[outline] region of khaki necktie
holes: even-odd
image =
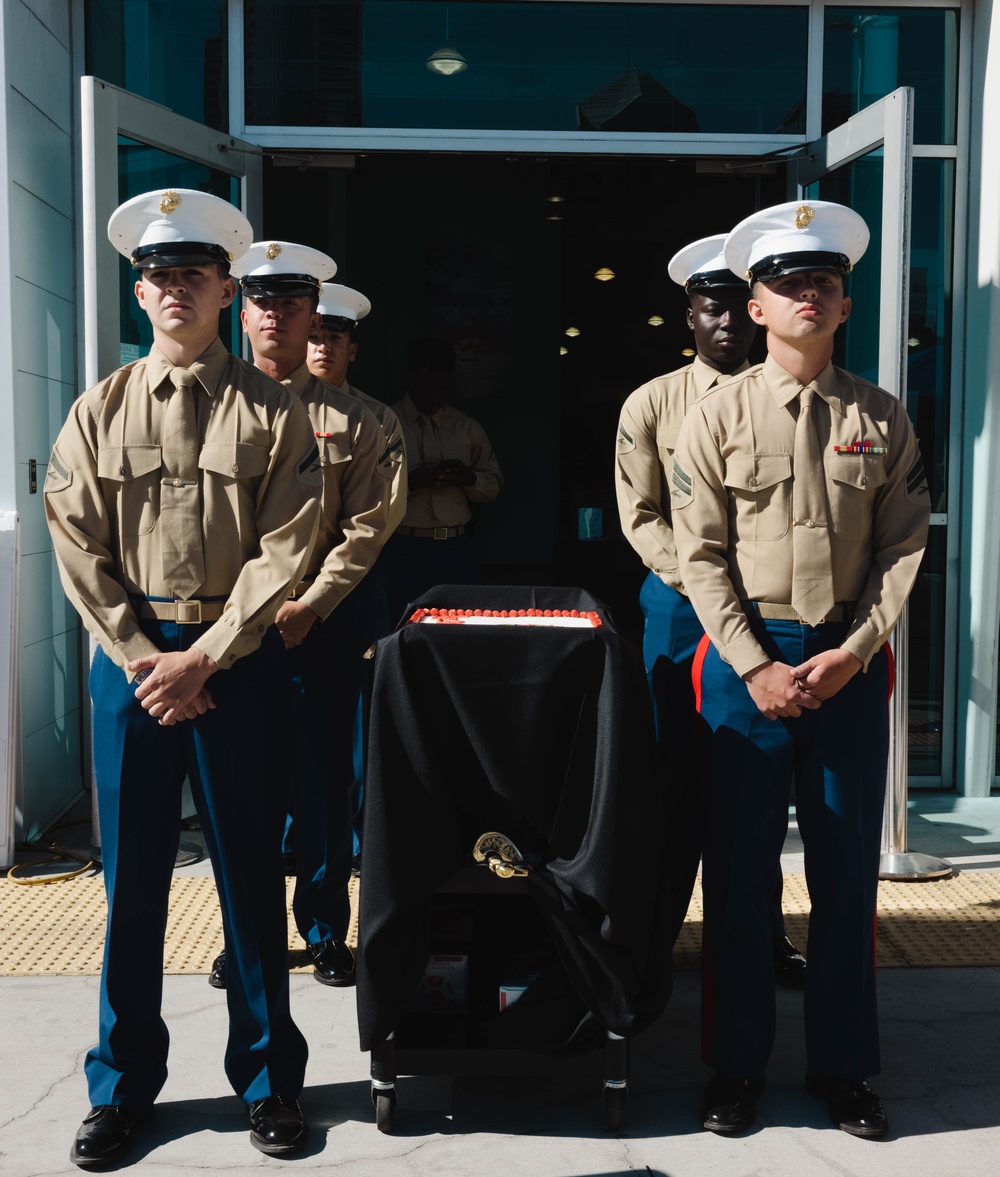
[[[422,414],[419,419],[421,432],[422,455],[424,462],[432,461],[436,463],[442,460],[444,456],[441,446],[437,427],[433,419]],[[447,516],[448,510],[449,494],[445,491],[433,487],[429,488],[429,498],[432,516],[435,522]]]
[[[793,567],[791,605],[810,626],[821,623],[834,605],[832,568],[825,471],[812,413],[812,407],[816,389],[811,385],[802,389],[794,443],[793,478]]]
[[[165,586],[178,598],[189,599],[205,580],[198,470],[199,444],[195,403],[196,376],[187,369],[174,367],[170,375],[174,388],[166,403],[163,421],[162,446],[163,477],[161,486],[160,517],[162,575]]]

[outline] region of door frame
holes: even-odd
[[[81,148],[81,272],[82,306],[79,362],[84,375],[84,386],[88,388],[120,366],[120,256],[108,241],[106,227],[112,211],[120,204],[119,189],[118,140],[121,136],[234,177],[240,181],[240,207],[253,225],[262,224],[262,159],[254,145],[210,128],[95,77],[84,76],[80,78]],[[81,702],[86,715],[82,724],[83,765],[92,766],[92,726],[90,722],[89,668],[96,646],[91,637],[88,656],[81,658]],[[92,792],[94,845],[100,847],[95,788]]]
[[[793,164],[800,199],[806,199],[806,189],[827,175],[874,151],[882,151],[882,246],[881,250],[878,361],[878,384],[905,405],[907,388],[909,283],[912,203],[913,112],[914,92],[911,87],[901,87],[856,114],[823,137],[807,145],[807,153]],[[889,754],[882,851],[892,854],[906,854],[906,803],[908,784],[908,611],[905,605],[889,642],[895,658],[894,688],[890,704]],[[941,705],[947,705],[947,691]],[[946,515],[936,521],[943,525]]]
[[[83,352],[81,357],[85,386],[89,386],[120,366],[119,316],[109,309],[119,305],[119,255],[107,243],[106,225],[110,216],[119,203],[118,138],[122,136],[235,177],[240,181],[240,207],[254,226],[262,224],[262,158],[256,146],[176,114],[167,108],[91,76],[81,77],[82,207],[81,227],[83,275]]]

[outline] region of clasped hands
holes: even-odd
[[[771,720],[788,717],[799,717],[803,710],[815,710],[840,690],[862,667],[862,662],[852,653],[839,647],[817,654],[795,668],[780,662],[766,662],[755,668],[743,677],[748,690],[758,708],[765,717]]]
[[[185,651],[160,652],[129,662],[126,666],[126,670],[137,675],[148,668],[151,672],[136,688],[135,695],[145,710],[163,726],[171,726],[204,714],[217,706],[205,684],[209,676],[218,669],[218,664],[194,646]]]

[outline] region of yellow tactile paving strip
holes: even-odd
[[[24,886],[0,879],[0,975],[84,976],[101,973],[106,908],[102,878],[98,876],[39,886]],[[208,974],[213,960],[223,946],[222,924],[214,882],[211,877],[176,877],[172,882],[163,971],[168,974]],[[294,879],[286,880],[289,939],[289,963],[294,972],[312,968],[293,923],[291,909]],[[347,943],[354,946],[357,934],[357,879],[350,880],[352,916]]]
[[[1000,966],[1000,872],[968,872],[940,881],[924,883],[882,882],[879,893],[878,955],[880,967]],[[61,883],[43,886],[22,886],[0,879],[0,975],[97,975],[101,966],[105,911],[102,878],[80,877]],[[207,974],[223,940],[214,882],[210,877],[176,877],[172,884],[164,968],[167,974]],[[783,904],[789,936],[802,947],[806,944],[808,898],[803,874],[785,875]],[[700,886],[696,890],[675,954],[676,968],[697,968],[700,949],[702,913]],[[287,888],[290,966],[299,971],[310,967],[290,915],[294,879],[288,879]],[[357,942],[357,880],[352,880],[352,922],[348,943]]]

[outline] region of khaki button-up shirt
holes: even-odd
[[[379,461],[385,447],[383,432],[375,416],[352,396],[312,375],[304,363],[282,382],[296,394],[307,412],[319,447],[323,482],[321,523],[306,569],[306,580],[313,580],[298,597],[324,621],[372,567],[387,536],[391,481],[396,467]]]
[[[386,538],[395,530],[405,514],[407,499],[407,466],[404,436],[398,417],[389,406],[349,384],[339,387],[357,399],[374,414],[382,429],[385,441],[385,445],[378,462],[390,480],[390,499]]]
[[[318,522],[321,481],[315,442],[306,414],[291,394],[224,348],[218,339],[191,367],[199,382],[195,389],[205,579],[196,596],[225,599],[224,615],[197,639],[196,646],[224,669],[255,649],[304,568]],[[155,346],[147,357],[121,369],[83,394],[75,403],[55,443],[45,482],[45,507],[64,589],[92,634],[118,666],[158,651],[141,630],[130,597],[172,597],[162,580],[159,504],[164,412],[172,390],[171,365]]]
[[[493,450],[484,430],[474,419],[447,404],[430,416],[421,413],[407,395],[392,406],[402,424],[409,468],[450,459],[459,459],[476,473],[476,482],[470,486],[444,486],[410,491],[403,521],[406,526],[425,528],[461,526],[471,519],[471,502],[486,502],[496,499],[503,484],[503,478]]]
[[[792,484],[795,429],[801,383],[770,359],[717,388],[692,407],[678,437],[672,476],[671,501],[683,579],[701,622],[722,657],[742,676],[770,659],[753,635],[741,600],[790,604],[792,587]],[[833,592],[837,602],[856,602],[855,617],[842,644],[865,664],[888,638],[915,580],[926,541],[930,504],[921,456],[906,409],[890,394],[830,364],[812,382],[819,392],[813,410],[824,467],[813,474],[825,484],[831,533]],[[847,448],[866,441],[869,452],[850,452]]]
[[[648,568],[666,584],[683,594],[685,588],[680,574],[670,511],[670,482],[673,453],[683,420],[689,407],[718,383],[730,379],[696,357],[690,365],[647,382],[629,395],[621,410],[616,450],[615,487],[622,532]],[[749,365],[744,362],[733,374],[744,372]]]

